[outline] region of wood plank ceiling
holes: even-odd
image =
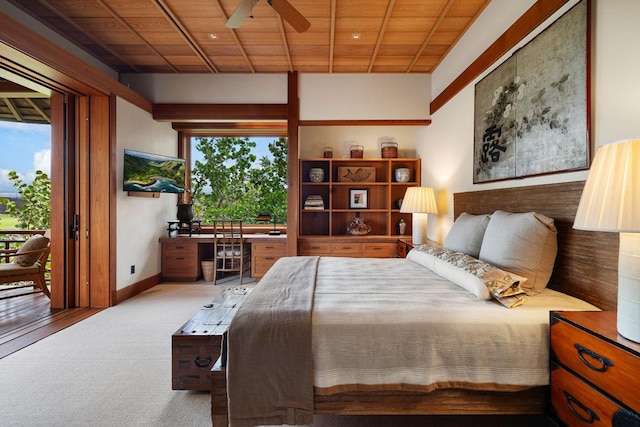
[[[300,34],[282,20],[266,0],[257,1],[253,6],[251,18],[247,18],[238,29],[226,28],[225,23],[241,0],[7,0],[110,66],[119,73],[279,73],[296,71],[300,73],[431,73],[491,0],[288,0],[311,24],[309,30]]]

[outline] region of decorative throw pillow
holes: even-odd
[[[511,213],[498,210],[492,214],[484,236],[479,258],[484,261],[527,278],[523,286],[528,295],[534,295],[540,292],[546,287],[551,276],[557,253],[557,232],[553,219],[535,212],[521,213]]]
[[[526,294],[520,286],[526,279],[479,260],[467,254],[433,246],[422,245],[416,247],[408,254],[407,258],[424,266],[446,279],[465,289],[479,298],[487,300],[493,297],[506,307],[511,308],[519,305],[526,301]]]
[[[34,264],[38,259],[42,253],[28,253],[21,255],[26,252],[31,251],[38,250],[44,248],[50,243],[48,238],[38,234],[36,234],[29,238],[24,244],[20,246],[12,262],[20,265],[24,267],[30,266]]]
[[[490,219],[490,215],[486,214],[480,215],[472,215],[465,212],[458,217],[447,235],[443,243],[443,247],[449,249],[467,254],[473,257],[478,258],[486,228]]]

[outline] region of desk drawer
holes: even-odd
[[[636,411],[640,411],[640,394],[637,386],[640,382],[640,360],[633,354],[613,345],[607,341],[563,321],[559,321],[551,326],[551,349],[554,359],[610,395],[629,406]]]
[[[262,242],[258,243],[252,243],[252,253],[258,256],[263,256],[280,257],[286,255],[286,244],[283,242],[275,242],[277,243],[269,242]]]
[[[261,278],[273,265],[281,256],[254,256],[252,263],[253,272],[253,276],[257,278]]]

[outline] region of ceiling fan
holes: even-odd
[[[278,14],[298,32],[305,32],[310,26],[310,22],[301,14],[286,0],[267,0],[267,4],[268,2]],[[244,20],[249,16],[251,16],[253,5],[259,1],[257,0],[240,0],[240,2],[232,14],[228,19],[225,26],[229,28],[239,28]]]

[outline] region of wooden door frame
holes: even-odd
[[[74,111],[73,117],[67,117],[67,123],[72,123],[73,128],[56,125],[52,135],[52,154],[56,160],[52,166],[52,192],[66,197],[52,204],[52,240],[51,253],[53,266],[52,279],[64,281],[73,277],[73,283],[67,283],[66,291],[61,287],[52,289],[52,308],[64,308],[77,306],[106,307],[115,304],[116,274],[116,236],[115,131],[115,97],[119,96],[151,113],[151,104],[143,97],[12,19],[0,12],[3,24],[0,28],[0,67],[57,92],[52,98],[52,117],[65,124],[65,112]],[[69,212],[80,206],[81,233],[86,245],[78,244],[74,249],[69,234],[70,219]],[[64,259],[69,252],[81,260],[77,271]],[[72,187],[68,179],[85,182],[87,186],[69,194]],[[64,93],[75,98],[73,107],[64,104]],[[71,162],[84,162],[78,173],[70,167],[79,164]],[[69,205],[71,199],[75,205]]]

